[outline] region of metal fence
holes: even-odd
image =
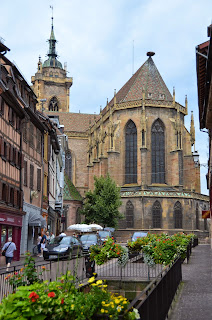
[[[163,269],[156,279],[155,279],[134,299],[131,303],[128,309],[134,307],[138,309],[140,316],[140,320],[165,320],[178,287],[182,279],[181,259],[179,257],[173,264],[168,267]]]
[[[39,278],[43,280],[54,281],[63,274],[65,274],[68,270],[74,277],[76,282],[81,281],[86,278],[85,265],[85,256],[80,258],[72,258],[71,260],[63,261],[44,261],[34,264]],[[21,270],[24,266],[22,263],[22,265],[18,265],[11,267],[7,272],[5,267],[0,270],[0,301],[6,296],[14,291],[14,288],[9,283],[7,279],[8,275],[21,274]],[[45,267],[45,270],[42,268]],[[38,274],[42,272],[42,274]]]
[[[95,265],[95,272],[97,273],[98,277],[99,278],[103,279],[124,280],[148,281],[158,276],[158,274],[162,271],[163,267],[163,265],[158,264],[151,267],[145,263],[143,261],[143,257],[142,253],[138,253],[140,254],[131,255],[125,267],[121,268],[117,263],[117,259],[113,259],[104,264],[99,266]]]

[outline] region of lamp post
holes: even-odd
[[[199,165],[199,155],[197,151],[194,151],[192,154],[194,160],[195,166],[196,167],[200,166]]]

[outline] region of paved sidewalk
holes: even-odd
[[[23,265],[26,257],[25,256],[21,256],[19,261],[12,261],[11,267],[13,267],[19,265]],[[4,271],[2,270],[4,269],[5,271],[6,266],[5,259],[5,257],[1,256],[0,259],[0,270]],[[41,262],[45,260],[41,257],[35,256],[32,257],[35,259],[35,262]]]
[[[179,295],[171,313],[169,317],[170,320],[212,320],[212,250],[209,245],[200,245],[192,249],[192,254],[188,264],[184,263],[182,267],[183,286],[182,287]]]

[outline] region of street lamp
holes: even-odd
[[[44,103],[48,100],[46,99],[40,99],[40,101],[42,105],[42,110],[40,111],[44,112]]]
[[[61,190],[58,196],[58,201],[61,202],[62,202],[62,195]]]
[[[194,160],[195,166],[196,167],[200,166],[199,165],[199,155],[197,151],[194,151],[192,154]]]

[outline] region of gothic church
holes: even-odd
[[[122,205],[120,209],[125,218],[119,222],[119,231],[127,235],[135,229],[150,230],[156,232],[175,232],[181,230],[207,234],[207,221],[201,218],[201,209],[208,209],[208,197],[200,193],[200,165],[193,146],[195,142],[195,132],[192,114],[190,132],[184,127],[184,117],[188,114],[187,97],[184,106],[175,101],[175,92],[171,95],[153,60],[154,52],[148,52],[146,61],[118,92],[114,92],[114,98],[100,111],[100,115],[75,113],[69,112],[69,90],[73,82],[73,78],[67,77],[66,66],[63,67],[57,58],[54,30],[52,23],[49,45],[48,59],[43,63],[39,57],[37,73],[32,77],[33,89],[38,98],[39,103],[37,108],[45,112],[51,118],[56,116],[64,127],[64,131],[68,137],[70,153],[69,176],[79,192],[83,196],[86,191],[94,187],[94,177],[109,174],[121,188]],[[72,212],[72,223],[76,222],[77,212]]]

